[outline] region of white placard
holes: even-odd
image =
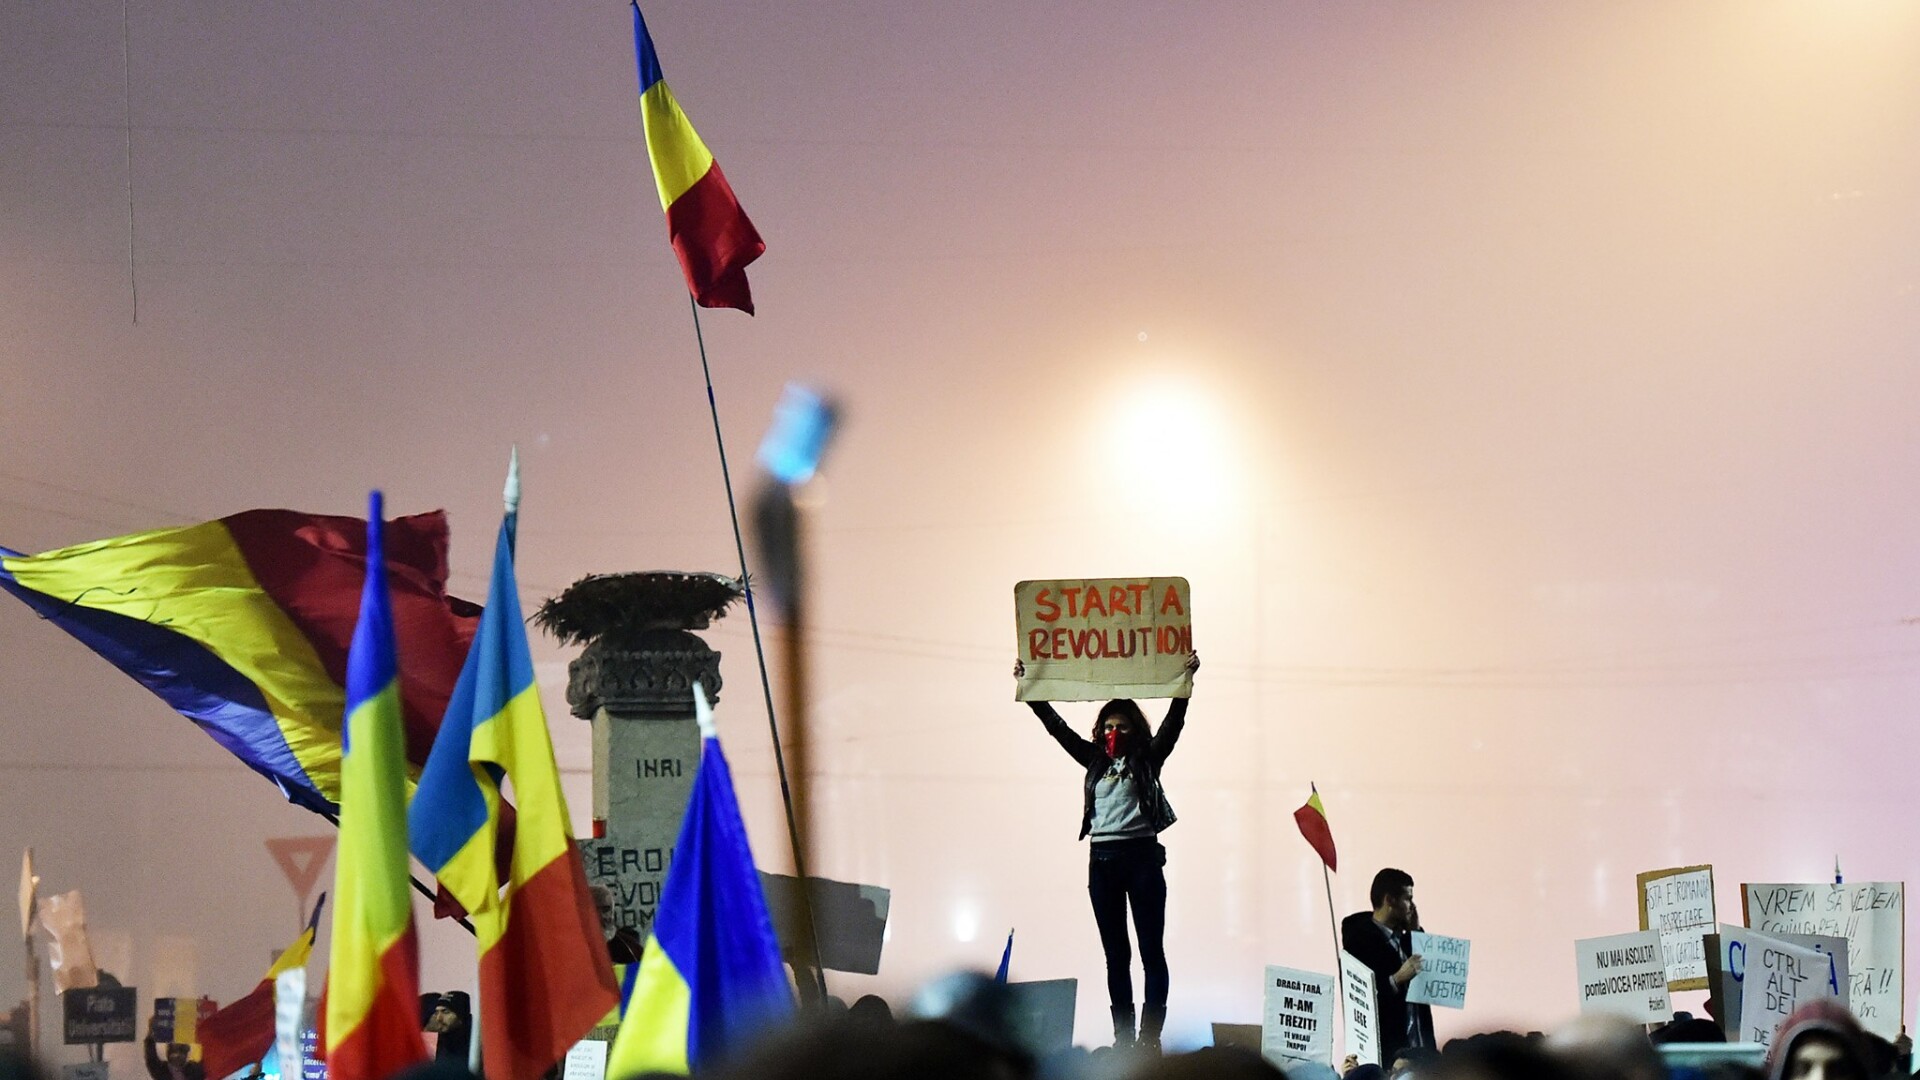
[[[1639,1024],[1667,1022],[1672,1016],[1664,952],[1657,929],[1575,941],[1580,1013],[1617,1015]]]
[[[606,1077],[609,1044],[603,1041],[590,1039],[576,1043],[568,1052],[564,1061],[562,1080],[602,1080]]]
[[[1340,955],[1343,996],[1343,1021],[1346,1053],[1355,1057],[1358,1064],[1381,1064],[1375,977],[1371,969],[1364,963],[1343,950]]]
[[[1746,925],[1767,934],[1808,934],[1844,937],[1847,941],[1851,982],[1846,1005],[1868,1030],[1891,1041],[1901,1033],[1904,986],[1904,884],[1895,881],[1839,884],[1746,884],[1741,888]]]
[[[1411,952],[1422,957],[1422,969],[1407,985],[1406,999],[1410,1003],[1464,1009],[1468,977],[1470,942],[1466,939],[1414,931],[1411,935]]]
[[[1831,996],[1831,962],[1828,956],[1815,950],[1765,935],[1751,935],[1745,948],[1739,1028],[1733,1041],[1769,1044],[1778,1027],[1794,1010],[1807,1001]]]
[[[1276,1064],[1292,1061],[1316,1061],[1331,1065],[1335,1006],[1334,979],[1327,975],[1270,965],[1265,968],[1265,983],[1261,1046],[1262,1055]]]
[[[105,1061],[73,1064],[62,1064],[61,1069],[61,1080],[108,1080],[108,1066]]]
[[[1707,988],[1704,936],[1714,930],[1716,920],[1712,867],[1703,865],[1648,872],[1636,876],[1640,892],[1640,929],[1660,932],[1670,991]]]

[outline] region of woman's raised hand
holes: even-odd
[[[1025,672],[1023,660],[1016,659],[1013,669],[1013,674],[1016,679],[1020,679],[1025,677]]]

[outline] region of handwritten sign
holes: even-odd
[[[1183,577],[1022,581],[1015,586],[1017,653],[1026,670],[1016,687],[1017,701],[1185,697],[1191,694],[1191,678],[1184,668],[1193,650],[1189,585]]]
[[[1716,921],[1712,867],[1704,865],[1646,872],[1638,875],[1640,929],[1660,932],[1670,991],[1706,989],[1708,979],[1703,936],[1713,931]]]
[[[575,1044],[566,1054],[562,1072],[562,1080],[605,1080],[609,1049],[608,1042],[588,1039]]]
[[[1359,1064],[1381,1064],[1375,977],[1371,969],[1364,963],[1343,950],[1340,955],[1346,1054],[1355,1056]]]
[[[1672,1013],[1664,951],[1657,929],[1575,941],[1581,1013],[1615,1015],[1640,1024],[1670,1021]]]
[[[1761,934],[1752,936],[1744,958],[1743,997],[1735,1041],[1769,1044],[1780,1024],[1800,1005],[1809,1000],[1830,996],[1830,959],[1814,950]]]
[[[1747,928],[1721,924],[1717,933],[1705,936],[1711,992],[1719,1005],[1720,1024],[1730,1040],[1739,1038],[1748,961],[1764,941],[1784,941],[1823,954],[1826,958],[1827,995],[1846,1004],[1850,983],[1846,940],[1838,937],[1793,934],[1769,935]]]
[[[1851,984],[1847,998],[1848,1007],[1870,1032],[1892,1041],[1901,1031],[1904,995],[1904,883],[1747,884],[1742,886],[1743,910],[1747,926],[1771,935],[1794,933],[1844,937],[1847,942]]]
[[[1411,952],[1423,957],[1421,971],[1408,983],[1406,1000],[1411,1003],[1464,1009],[1467,984],[1470,944],[1468,940],[1416,931],[1411,934]]]
[[[1265,984],[1261,1052],[1270,1061],[1277,1063],[1292,1061],[1315,1061],[1331,1064],[1335,1004],[1333,979],[1327,975],[1270,965],[1265,968]]]

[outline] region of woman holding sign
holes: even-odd
[[[1089,740],[1070,728],[1048,701],[1027,702],[1049,733],[1085,769],[1083,815],[1078,837],[1091,838],[1088,889],[1105,957],[1116,1047],[1135,1043],[1135,1014],[1126,919],[1131,908],[1145,979],[1143,1007],[1139,1015],[1138,1044],[1157,1051],[1166,1015],[1169,978],[1163,943],[1166,891],[1164,871],[1166,853],[1156,836],[1177,820],[1158,779],[1161,767],[1174,748],[1184,726],[1188,698],[1175,698],[1156,733],[1134,700],[1110,700],[1099,711]],[[1185,663],[1188,677],[1199,668],[1196,653]],[[1014,677],[1024,678],[1024,664],[1016,660]]]

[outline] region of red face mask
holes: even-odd
[[[1109,758],[1118,758],[1121,754],[1125,744],[1125,733],[1116,729],[1108,729],[1103,734],[1103,749]]]

